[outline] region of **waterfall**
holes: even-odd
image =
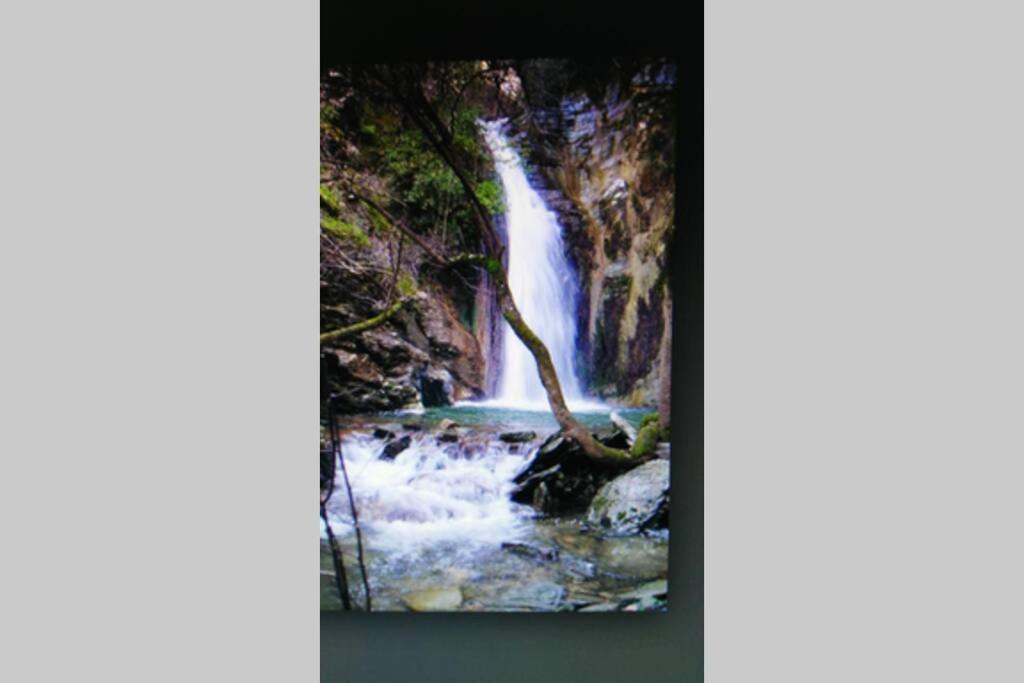
[[[503,131],[505,119],[481,123],[486,143],[494,159],[495,166],[503,187],[506,212],[508,265],[507,270],[509,287],[517,307],[527,323],[549,349],[567,403],[583,406],[585,402],[575,370],[576,332],[575,315],[577,288],[573,272],[566,259],[560,226],[555,215],[528,182],[520,157]],[[496,403],[517,407],[548,408],[546,393],[540,380],[535,359],[505,322],[504,326],[502,364],[497,385]]]

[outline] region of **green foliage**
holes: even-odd
[[[500,272],[501,266],[497,260],[493,258],[488,258],[485,263],[485,270],[492,275],[496,275]]]
[[[352,138],[361,149],[365,161],[375,174],[386,180],[390,196],[400,203],[408,225],[419,232],[441,234],[452,248],[476,246],[478,238],[477,225],[471,204],[459,179],[414,123],[401,118],[399,113],[379,103],[364,100],[354,104],[360,109],[351,118],[355,134]],[[504,211],[500,184],[491,177],[490,161],[476,123],[481,111],[475,106],[462,102],[452,111],[450,103],[441,102],[438,107],[439,118],[446,124],[451,124],[453,147],[462,158],[478,200],[489,213],[496,215]],[[371,217],[377,229],[384,228]]]
[[[349,241],[360,247],[368,247],[370,243],[368,238],[361,228],[353,223],[339,219],[330,215],[321,216],[320,224],[322,229],[335,236]]]
[[[504,211],[503,194],[500,184],[494,180],[485,180],[477,184],[476,189],[476,194],[477,198],[487,211],[492,215],[501,215]]]

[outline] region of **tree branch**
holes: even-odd
[[[397,301],[380,314],[360,322],[328,332],[320,334],[320,343],[322,344],[331,342],[369,330],[382,324],[392,317],[408,303],[412,299],[407,297]]]

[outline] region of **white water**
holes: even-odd
[[[368,547],[398,555],[418,552],[442,542],[454,542],[468,550],[481,543],[495,545],[520,538],[530,511],[511,502],[512,479],[526,463],[533,449],[521,449],[521,453],[511,453],[509,446],[495,439],[479,444],[477,453],[469,454],[458,444],[437,444],[435,433],[425,432],[412,436],[412,444],[392,460],[379,459],[385,443],[364,432],[346,434],[341,441],[342,451],[348,472],[360,522]],[[352,531],[348,500],[340,467],[329,511],[336,534],[345,535]]]
[[[508,280],[511,293],[523,318],[548,348],[560,380],[563,394],[571,410],[601,410],[603,405],[585,399],[575,372],[576,328],[574,315],[577,289],[573,273],[567,261],[559,222],[527,180],[520,157],[503,132],[504,120],[481,122],[485,140],[492,154],[504,191],[508,245]],[[483,405],[548,410],[547,395],[540,380],[535,359],[506,322],[503,337],[503,361],[495,398]]]

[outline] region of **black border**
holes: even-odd
[[[352,683],[522,681],[703,681],[704,622],[703,583],[704,512],[703,489],[703,13],[702,5],[655,8],[635,1],[611,10],[594,3],[527,0],[508,4],[419,4],[406,7],[395,1],[363,0],[360,5],[321,2],[321,71],[335,62],[512,57],[670,56],[677,64],[676,233],[671,247],[673,299],[673,434],[669,612],[661,614],[371,614],[321,613],[320,618],[320,680]]]

